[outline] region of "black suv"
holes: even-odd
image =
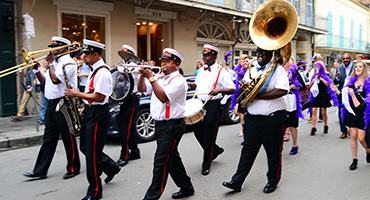
[[[139,142],[145,142],[154,140],[155,136],[154,135],[155,123],[150,114],[150,100],[151,96],[144,96],[140,98],[140,102],[139,111],[136,119],[134,119],[136,127],[135,128]],[[110,123],[108,132],[108,136],[117,137],[119,138],[119,126],[118,115],[120,110],[120,106],[116,103],[110,102],[109,106],[110,112]],[[234,111],[230,110],[230,103],[231,99],[229,98],[226,104],[223,105],[221,119],[220,124],[234,124],[240,121],[239,117]],[[195,75],[189,75],[183,77],[189,82],[194,82],[196,77]],[[188,87],[187,94],[192,94],[196,91]],[[191,125],[187,126],[187,131],[192,129]],[[188,95],[187,98],[193,98],[189,95]]]

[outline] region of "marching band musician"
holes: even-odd
[[[68,51],[68,47],[54,50],[45,58],[48,64],[48,69],[43,76],[40,72],[41,68],[39,64],[33,66],[33,70],[41,84],[45,85],[45,96],[49,101],[46,111],[45,118],[45,126],[43,138],[43,143],[40,149],[33,172],[30,173],[26,172],[23,175],[29,178],[34,178],[45,179],[56,149],[59,138],[59,134],[60,132],[67,156],[67,172],[63,177],[63,179],[68,179],[80,174],[80,163],[77,145],[75,136],[70,133],[66,120],[62,113],[60,111],[56,112],[56,107],[58,103],[64,96],[64,90],[66,87],[62,66],[67,63],[73,63],[75,64],[65,66],[67,78],[73,87],[77,87],[77,67],[74,60],[68,54],[57,57],[59,55]],[[56,47],[68,45],[72,43],[67,39],[54,36],[52,39],[52,43],[47,47]]]
[[[120,115],[119,113],[121,124],[120,136],[121,148],[121,152],[119,160],[117,162],[121,167],[125,166],[131,160],[140,159],[140,151],[138,147],[137,142],[135,131],[136,126],[135,125],[135,121],[137,114],[139,110],[139,96],[137,88],[137,83],[139,78],[139,74],[132,74],[134,82],[134,86],[131,96],[129,100],[125,102],[120,105]],[[136,57],[137,53],[136,50],[132,47],[126,44],[122,45],[122,50],[134,54]]]
[[[219,126],[219,119],[221,111],[221,106],[220,102],[223,97],[222,93],[230,95],[236,92],[235,86],[227,70],[219,65],[216,61],[219,50],[217,47],[205,43],[203,51],[203,60],[205,65],[199,69],[199,72],[194,83],[189,83],[190,87],[197,90],[198,98],[204,102],[207,101],[205,105],[206,114],[203,121],[199,122],[194,125],[194,131],[196,139],[197,139],[204,151],[202,166],[202,175],[207,175],[210,173],[211,163],[219,155],[223,153],[224,149],[216,144],[216,140]],[[206,98],[210,98],[208,102]]]
[[[185,79],[179,72],[179,67],[184,57],[181,53],[174,49],[169,48],[165,48],[160,59],[164,74],[153,76],[153,72],[147,68],[142,68],[139,70],[142,74],[139,79],[138,88],[140,92],[152,93],[150,111],[152,117],[155,121],[155,131],[157,146],[154,159],[154,165],[152,182],[146,193],[144,200],[155,200],[160,198],[164,190],[169,173],[177,186],[180,187],[180,191],[173,193],[172,198],[177,199],[193,195],[194,191],[190,178],[187,174],[178,150],[178,146],[186,127],[184,119],[187,85]],[[149,83],[145,81],[144,77],[148,79]]]
[[[101,56],[102,51],[105,45],[91,40],[84,39],[83,44],[82,51],[85,55],[85,63],[92,67],[92,70],[88,76],[87,87],[85,87],[85,93],[79,92],[74,87],[71,89],[66,89],[64,94],[68,97],[77,97],[82,98],[85,104],[84,114],[85,130],[81,134],[80,142],[81,144],[81,151],[86,155],[87,175],[89,185],[86,196],[81,200],[96,200],[102,198],[102,186],[100,176],[103,171],[107,176],[104,182],[109,183],[119,171],[120,173],[121,167],[107,155],[103,151],[107,130],[108,130],[109,118],[108,102],[109,96],[112,92],[112,80],[109,67],[107,66]]]
[[[281,154],[283,142],[285,113],[286,104],[283,97],[289,90],[289,83],[286,71],[282,65],[278,64],[270,75],[270,81],[266,80],[259,93],[251,103],[247,107],[247,112],[244,117],[244,142],[237,170],[230,182],[223,182],[222,185],[235,191],[240,192],[243,183],[250,171],[261,146],[263,145],[267,155],[268,163],[268,183],[264,188],[263,192],[268,193],[274,192],[281,177]],[[258,65],[256,62],[256,67],[251,68],[247,71],[243,79],[248,84],[252,78],[256,78],[260,75],[265,73],[271,66],[273,55],[273,51],[257,48]],[[251,71],[251,77],[249,77],[249,70]]]

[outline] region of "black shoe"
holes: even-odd
[[[209,174],[210,172],[210,170],[208,169],[202,169],[202,173],[201,171],[202,175],[204,175],[204,176]]]
[[[133,160],[140,159],[141,158],[140,153],[130,153],[128,157],[128,160]]]
[[[212,160],[214,160],[220,155],[224,152],[224,149],[220,147],[217,153],[214,154]]]
[[[25,172],[23,175],[26,177],[31,178],[33,178],[46,179],[46,175],[43,175],[35,173],[32,172],[32,173]]]
[[[118,165],[122,167],[123,167],[129,163],[128,159],[127,161],[126,161],[122,159],[119,159],[117,162]]]
[[[370,153],[367,153],[366,159],[367,163],[370,163]]]
[[[194,194],[194,190],[192,191],[187,192],[179,190],[181,191],[177,192],[176,192],[172,194],[172,198],[174,199],[178,199],[186,197],[191,196]]]
[[[77,172],[71,173],[70,172],[66,173],[63,177],[63,179],[66,179],[64,180],[72,178],[80,173],[81,172]]]
[[[266,193],[271,193],[275,191],[277,187],[277,185],[273,184],[269,184],[269,183],[264,187],[263,192]]]
[[[353,161],[349,168],[350,170],[354,170],[358,167],[357,166],[358,159],[353,159]]]
[[[232,189],[236,192],[240,192],[241,190],[241,184],[234,181],[226,182],[225,180],[222,184],[223,186],[228,188],[231,189]]]
[[[109,183],[114,177],[114,176],[120,172],[121,168],[122,167],[119,167],[116,172],[112,174],[107,176],[104,181],[106,182],[104,183]]]
[[[98,200],[102,198],[102,195],[96,197],[88,196],[89,195],[85,196],[82,200]]]

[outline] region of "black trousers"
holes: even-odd
[[[196,138],[203,149],[204,150],[202,166],[202,169],[210,169],[212,160],[214,154],[220,152],[220,147],[216,143],[217,136],[219,127],[219,121],[221,113],[221,107],[220,100],[210,100],[205,104],[206,114],[203,121],[199,122],[194,125],[194,133]]]
[[[244,117],[245,122],[243,131],[244,133],[244,145],[242,149],[240,158],[237,170],[235,174],[233,175],[232,180],[242,184],[250,171],[261,146],[263,145],[267,155],[268,163],[268,170],[267,175],[268,179],[268,183],[273,184],[278,184],[281,177],[281,154],[283,146],[284,124],[284,111],[278,111],[273,114],[273,116],[268,117],[266,116],[246,114]]]
[[[132,97],[126,102],[120,105],[120,117],[121,127],[120,134],[121,150],[120,159],[127,161],[129,157],[129,154],[132,154],[132,156],[138,156],[140,155],[140,151],[138,148],[136,135],[135,130],[136,132],[136,127],[135,122],[139,108],[139,97],[132,95]]]
[[[92,105],[94,106],[85,105],[85,109],[84,113],[85,115],[84,119],[86,127],[85,126],[85,131],[81,133],[80,143],[82,154],[83,152],[86,158],[87,173],[87,177],[89,184],[87,195],[94,197],[102,195],[102,186],[100,177],[103,172],[108,175],[113,175],[118,171],[119,165],[108,156],[103,151],[104,146],[109,123],[109,117],[108,104],[103,105]]]
[[[157,146],[154,159],[154,165],[152,182],[146,193],[144,200],[156,200],[160,198],[163,192],[167,182],[168,174],[170,174],[175,184],[180,187],[180,191],[189,192],[194,190],[190,180],[190,178],[187,174],[179,153],[178,148],[179,143],[185,131],[185,124],[184,119],[171,119],[173,120],[157,121],[155,123],[155,131]]]
[[[52,161],[57,145],[59,138],[59,133],[61,134],[62,140],[64,145],[67,158],[67,172],[69,173],[80,172],[80,162],[78,150],[76,140],[74,136],[70,133],[68,128],[67,123],[63,115],[60,111],[55,112],[55,108],[59,102],[60,98],[58,99],[50,100],[47,106],[45,117],[45,126],[43,138],[43,143],[40,149],[33,172],[42,175],[46,175]]]

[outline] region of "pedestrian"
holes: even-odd
[[[201,61],[198,61],[196,67],[194,74],[197,75],[199,73],[199,69],[203,67],[203,65]]]
[[[353,70],[353,68],[354,64],[351,61],[351,55],[348,53],[344,53],[342,57],[343,64],[337,67],[336,72],[336,77],[334,80],[334,84],[338,86],[338,90],[341,91],[344,85],[345,79],[350,75]],[[339,95],[338,100],[339,98],[338,115],[340,125],[341,133],[340,137],[341,139],[345,139],[347,136],[348,131],[346,126],[344,125],[341,112],[342,108],[342,99]]]
[[[75,87],[65,90],[65,95],[70,98],[77,97],[83,99],[85,105],[84,108],[84,116],[85,130],[81,133],[80,142],[81,150],[86,158],[86,171],[89,184],[86,196],[81,200],[94,200],[101,199],[103,190],[100,177],[103,171],[107,176],[104,181],[108,183],[120,172],[121,167],[107,155],[103,151],[107,131],[109,123],[109,115],[108,102],[109,96],[112,92],[112,79],[109,66],[107,66],[101,56],[103,49],[106,45],[95,41],[84,39],[83,44],[82,51],[85,55],[85,63],[92,68],[86,84],[89,86],[85,88],[85,93],[77,91]]]
[[[41,103],[40,116],[39,123],[40,125],[44,125],[45,123],[45,116],[47,108],[48,103],[49,101],[45,96],[45,86],[42,84],[40,84],[41,98]],[[45,76],[47,63],[46,61],[42,63],[41,66],[40,72],[42,76]]]
[[[131,160],[140,159],[140,151],[138,147],[136,135],[136,122],[135,122],[139,108],[140,96],[140,92],[138,92],[137,85],[139,77],[139,74],[135,73],[132,73],[133,81],[133,89],[128,100],[120,104],[120,110],[119,115],[121,123],[120,124],[120,135],[121,151],[119,159],[117,162],[121,167],[125,166]],[[138,52],[134,48],[124,43],[121,50],[132,54],[136,56]]]
[[[200,69],[194,83],[189,83],[190,88],[196,89],[197,96],[203,103],[207,101],[205,105],[205,109],[207,112],[203,120],[193,125],[194,127],[194,133],[197,140],[203,149],[204,149],[201,175],[209,175],[212,161],[225,151],[224,149],[216,144],[217,135],[219,127],[219,121],[221,110],[221,99],[223,98],[223,94],[230,95],[236,92],[235,86],[227,70],[219,65],[216,61],[219,50],[217,47],[207,44],[205,44],[202,52],[203,56],[204,67]]]
[[[358,158],[357,160],[358,145],[358,141],[364,148],[367,154],[366,160],[368,164],[370,161],[370,148],[368,148],[368,145],[365,140],[366,132],[366,128],[369,122],[368,120],[366,121],[364,117],[366,108],[367,106],[364,100],[365,98],[370,96],[370,89],[369,70],[367,64],[361,61],[356,63],[354,69],[349,77],[347,84],[343,87],[342,91],[343,105],[342,112],[344,125],[349,126],[349,131],[351,138],[351,148],[353,160],[351,165],[349,167],[350,170],[354,170],[357,168]]]
[[[315,74],[312,76],[311,81],[309,85],[310,91],[310,96],[308,100],[311,104],[311,106],[309,109],[309,113],[313,112],[312,113],[312,128],[310,133],[311,137],[315,135],[317,130],[316,126],[317,112],[319,106],[323,117],[324,124],[324,128],[323,133],[327,135],[329,126],[328,128],[327,108],[332,106],[330,100],[332,100],[335,106],[339,105],[338,99],[335,93],[331,88],[331,86],[333,83],[328,75],[325,70],[325,64],[319,61],[315,63],[314,70]]]
[[[185,79],[179,72],[180,65],[184,57],[179,51],[169,48],[164,48],[161,60],[161,65],[163,68],[163,75],[158,75],[154,76],[152,71],[146,68],[140,68],[141,75],[139,79],[138,88],[140,92],[152,93],[150,112],[152,117],[155,121],[155,132],[157,147],[154,158],[152,182],[145,195],[144,200],[156,200],[160,198],[165,188],[169,173],[177,186],[180,187],[180,191],[172,194],[172,199],[177,199],[193,195],[194,189],[189,176],[187,174],[179,153],[178,148],[179,143],[184,133],[186,124],[184,120],[187,85]],[[145,81],[145,78],[149,80],[149,83]]]
[[[77,64],[78,64],[80,71],[79,69],[77,76],[78,74],[79,80],[79,90],[80,92],[84,92],[88,76],[91,71],[89,66],[83,61],[85,59],[85,55],[82,53],[80,56],[80,60],[78,60]]]
[[[39,102],[41,101],[41,96],[40,91],[41,89],[40,84],[37,80],[37,79],[36,75],[32,72],[32,68],[30,67],[26,69],[26,73],[24,73],[22,69],[18,72],[25,77],[26,77],[26,84],[22,86],[24,86],[24,90],[20,105],[16,116],[11,116],[12,120],[15,121],[20,121],[23,119],[23,115],[25,114],[27,104],[29,100],[32,96],[33,94],[37,97],[33,98]],[[33,89],[32,85],[34,85],[34,93],[32,93]],[[40,108],[40,104],[36,104],[39,106]],[[33,81],[33,83],[30,82]]]
[[[237,170],[230,182],[223,181],[222,185],[235,191],[240,192],[243,183],[250,171],[261,146],[263,145],[267,155],[268,165],[268,170],[267,174],[268,182],[262,192],[269,193],[274,192],[281,178],[281,155],[284,131],[284,123],[286,103],[283,96],[286,95],[289,89],[289,82],[287,74],[284,68],[281,64],[277,64],[274,69],[274,72],[269,75],[269,81],[266,80],[264,85],[251,103],[247,107],[247,112],[244,118],[244,144],[241,153]],[[243,84],[249,83],[254,79],[265,73],[271,66],[273,56],[276,52],[262,49],[257,46],[257,57],[258,61],[253,68],[250,68],[246,73],[243,80]]]
[[[60,110],[56,112],[56,107],[60,101],[66,102],[64,95],[64,90],[66,87],[65,78],[67,78],[71,86],[77,87],[77,67],[74,60],[69,55],[64,53],[68,52],[68,47],[62,48],[64,46],[72,44],[67,38],[52,36],[52,42],[48,47],[62,47],[53,51],[45,58],[48,64],[48,68],[44,76],[40,72],[41,68],[40,65],[35,65],[33,70],[41,84],[45,85],[45,96],[49,101],[45,115],[45,126],[43,138],[43,143],[39,151],[35,166],[32,173],[27,172],[23,175],[29,178],[34,178],[45,179],[55,153],[60,135],[61,135],[67,157],[67,172],[63,177],[63,179],[69,179],[79,174],[80,172],[80,162],[76,140],[75,136],[71,134],[68,128],[67,122],[63,114]],[[74,63],[65,66],[66,77],[64,77],[63,66],[68,63]],[[61,54],[66,54],[64,55],[58,56]]]
[[[239,116],[241,124],[241,128],[238,134],[239,137],[243,137],[244,116],[246,110],[247,109],[240,107],[236,100],[239,95],[239,83],[243,78],[245,74],[245,73],[248,69],[250,64],[250,57],[244,54],[241,54],[239,58],[239,63],[234,69],[235,74],[236,76],[235,80],[233,80],[236,90],[236,92],[235,93],[231,95],[231,99],[230,110],[235,110],[235,113]]]
[[[299,148],[297,142],[298,138],[298,134],[299,118],[304,119],[304,116],[302,112],[302,106],[301,101],[300,92],[306,90],[306,86],[299,72],[300,67],[294,63],[290,63],[290,68],[288,69],[289,85],[289,93],[285,96],[287,105],[286,112],[287,110],[287,119],[285,125],[286,128],[289,128],[293,141],[291,150],[289,155],[293,155],[297,154]]]

